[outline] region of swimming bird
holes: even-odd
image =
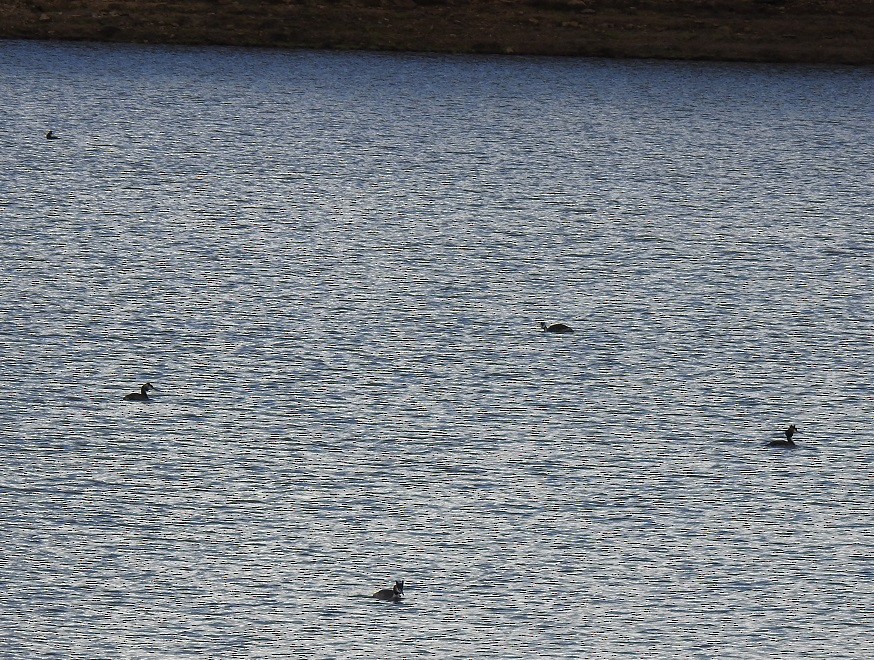
[[[539,324],[543,331],[547,332],[556,333],[570,333],[574,332],[572,328],[562,323],[558,323],[550,325],[548,325],[544,322],[540,321]]]
[[[768,443],[768,446],[773,447],[792,448],[797,447],[792,439],[793,436],[797,431],[796,425],[792,424],[784,432],[786,439],[784,440],[775,440]]]
[[[396,580],[395,585],[390,589],[386,588],[380,590],[373,594],[373,598],[385,601],[399,603],[404,593],[404,580]]]
[[[54,135],[52,130],[49,130],[46,134],[45,138],[50,140],[54,139],[60,139],[59,137]]]
[[[127,395],[123,397],[124,400],[133,401],[146,401],[150,400],[147,394],[148,390],[153,390],[155,389],[150,382],[148,382],[141,386],[141,391],[138,393],[132,393]]]

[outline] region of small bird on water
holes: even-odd
[[[768,446],[773,447],[794,448],[796,446],[792,438],[794,434],[799,431],[793,423],[784,432],[786,440],[775,440],[768,443]]]
[[[399,603],[404,593],[404,580],[396,580],[395,585],[390,589],[388,588],[382,589],[373,594],[373,598],[389,602]]]
[[[124,400],[133,401],[148,401],[150,400],[147,394],[148,390],[153,390],[155,389],[150,382],[148,382],[141,386],[141,391],[138,393],[132,393],[127,395],[123,397]]]
[[[539,324],[543,331],[553,333],[570,333],[574,332],[571,327],[562,323],[559,323],[548,325],[544,322],[540,321]]]
[[[56,139],[60,139],[58,136],[54,135],[52,130],[49,130],[46,134],[45,138],[51,140]]]

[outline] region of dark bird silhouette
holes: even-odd
[[[768,446],[773,447],[794,448],[796,446],[792,438],[795,433],[798,432],[796,426],[792,423],[784,432],[785,440],[775,440],[768,443]]]
[[[49,130],[46,134],[45,138],[50,140],[54,139],[60,139],[58,136],[54,135],[52,130]]]
[[[148,382],[141,386],[141,391],[138,393],[132,393],[127,395],[123,397],[124,400],[133,401],[146,401],[150,400],[147,394],[148,390],[155,390],[151,383]]]
[[[388,588],[382,589],[373,594],[373,598],[385,601],[398,603],[400,601],[404,593],[404,580],[396,580],[395,585],[390,589]]]
[[[570,333],[574,332],[571,327],[562,323],[558,323],[550,325],[548,325],[544,322],[540,321],[539,324],[543,331],[553,333]]]

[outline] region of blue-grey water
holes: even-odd
[[[870,69],[555,59],[483,58],[27,43],[0,42],[0,654],[4,658],[870,658],[874,653],[874,542],[872,492],[874,385],[874,77]],[[406,597],[396,606],[367,596],[404,578]],[[799,427],[796,450],[766,449],[791,422]],[[147,380],[155,385],[151,403],[121,401]],[[575,334],[543,334],[538,321],[569,323]]]

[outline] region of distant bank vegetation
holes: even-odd
[[[0,0],[0,37],[9,38],[106,41],[177,44],[213,44],[262,47],[586,56],[857,64],[874,64],[874,0],[165,0]]]

